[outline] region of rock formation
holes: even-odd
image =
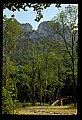
[[[41,23],[40,23],[37,30],[32,30],[32,26],[28,23],[24,24],[21,24],[21,28],[23,29],[24,35],[23,37],[24,39],[35,40],[35,41],[40,40],[44,38],[49,37],[53,39],[58,37],[59,36],[54,34],[54,30],[50,27],[49,22],[50,24],[50,21],[46,21]],[[55,36],[54,37],[54,35],[55,35]]]
[[[24,24],[20,24],[23,30],[24,34],[23,38],[26,40],[30,40],[35,41],[41,40],[45,38],[51,38],[55,41],[56,40],[61,40],[62,38],[56,33],[55,33],[53,29],[50,25],[50,22],[52,21],[45,21],[41,23],[40,23],[37,30],[33,30],[31,25],[28,23]],[[68,29],[68,28],[65,27],[64,31],[65,29],[65,36],[68,41],[72,40],[71,39],[70,33]],[[62,27],[59,23],[59,29]],[[78,34],[76,37],[77,39]]]

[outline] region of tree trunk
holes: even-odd
[[[74,102],[74,106],[76,106],[76,86],[74,74],[74,46],[73,48],[74,44],[74,40],[75,38],[73,33],[72,35],[72,68],[73,66],[72,70],[72,74],[73,86],[73,94]]]
[[[58,80],[59,84],[58,87],[58,93],[59,105],[59,107],[61,103],[60,96],[60,80],[59,67],[59,63],[57,59],[58,67]]]
[[[35,97],[34,86],[35,73],[34,68],[34,64],[33,66],[32,70],[33,68],[32,75],[32,84],[31,82],[32,88],[32,105],[34,106]]]
[[[40,105],[41,107],[42,99],[42,81],[40,77],[40,71],[38,71],[38,79],[40,82]]]
[[[74,74],[74,68],[73,71],[73,77],[72,75],[73,83],[73,96],[74,102],[74,106],[76,106],[76,86]]]
[[[32,104],[34,107],[34,81],[32,77]]]
[[[48,69],[47,65],[48,61],[46,56],[46,62],[45,60],[46,68],[46,76],[44,88],[44,104],[46,101],[46,93],[47,81],[47,69]]]
[[[41,107],[42,99],[42,84],[40,84],[40,105]]]

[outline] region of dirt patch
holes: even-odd
[[[61,107],[57,106],[27,106],[27,107],[15,110],[14,113],[14,114],[18,114],[18,115],[20,114],[25,115],[23,114],[30,115],[76,115],[77,113],[77,109],[71,109],[67,106],[59,106]]]

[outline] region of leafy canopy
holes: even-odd
[[[42,17],[43,19],[42,10],[48,8],[46,7],[50,7],[51,3],[39,3],[41,4],[37,3],[6,3],[4,4],[3,5],[3,9],[9,8],[8,9],[12,11],[13,11],[13,12],[17,10],[20,11],[20,9],[24,10],[25,11],[29,11],[27,10],[29,6],[29,8],[33,8],[33,11],[36,11],[37,13],[35,21],[39,22]],[[57,3],[56,4],[55,6],[59,8],[60,6],[61,8],[61,4]],[[14,15],[11,16],[14,17]]]

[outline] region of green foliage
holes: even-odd
[[[73,80],[72,73],[73,75],[72,68],[72,63],[73,63],[71,59],[72,55],[74,55],[74,76],[77,82],[77,56],[76,51],[72,51],[75,54],[72,54],[71,44],[67,42],[67,41],[63,36],[62,39],[64,40],[58,40],[54,41],[47,38],[37,42],[37,44],[29,40],[24,40],[20,38],[20,40],[17,39],[21,34],[22,31],[20,29],[19,24],[15,19],[9,18],[11,19],[4,18],[3,27],[3,67],[2,94],[2,113],[5,114],[9,114],[13,113],[13,109],[18,108],[24,107],[30,105],[37,105],[43,103],[44,105],[48,103],[50,103],[51,104],[54,99],[58,99],[60,96],[64,96],[68,95],[69,96],[74,94],[71,92],[73,85]],[[60,21],[65,20],[65,16],[66,17],[62,11],[59,15],[60,15]],[[64,35],[62,30],[60,30],[60,34]],[[55,27],[59,26],[56,22]],[[74,49],[76,49],[75,44],[74,45]]]
[[[37,3],[4,3],[3,5],[3,9],[9,8],[8,9],[12,11],[13,11],[13,12],[17,10],[20,11],[20,9],[25,10],[23,11],[27,11],[29,10],[26,8],[30,7],[28,8],[33,8],[33,11],[37,11],[35,12],[37,13],[35,21],[39,22],[42,17],[43,19],[42,10],[47,8],[50,7],[51,3],[39,3],[41,4]],[[61,8],[61,4],[57,3],[56,4],[55,6],[59,8],[60,6]],[[14,15],[11,16],[14,17]]]
[[[18,109],[23,108],[22,103],[18,101],[15,101],[14,104],[14,106],[15,104],[14,109]]]
[[[73,88],[74,100],[74,104],[76,104],[76,87],[75,74],[77,70],[76,71],[77,67],[77,64],[76,66],[77,62],[77,56],[76,58],[77,54],[75,48],[76,48],[76,44],[77,40],[76,41],[75,37],[78,31],[76,30],[77,26],[76,23],[78,15],[78,8],[77,6],[73,6],[69,5],[69,6],[64,8],[66,9],[62,11],[55,17],[54,16],[54,20],[51,24],[51,25],[54,29],[55,33],[56,33],[61,36],[62,40],[64,41],[65,47],[65,52],[62,53],[65,53],[60,55],[62,55],[64,59],[67,63],[71,69],[72,75],[71,73],[73,84]],[[65,34],[66,30],[65,30],[67,26],[69,33],[71,37],[69,38],[71,39],[67,41],[67,39]]]
[[[2,86],[2,114],[11,114],[13,111],[13,103],[12,99],[11,92],[6,89],[6,88]]]
[[[17,42],[16,40],[17,38],[22,36],[23,34],[18,22],[17,21],[17,20],[13,18],[7,19],[6,16],[3,20],[3,51],[4,51],[6,55],[10,53],[16,48]]]
[[[17,93],[16,84],[17,80],[16,79],[16,72],[18,71],[18,67],[14,65],[14,64],[10,59],[10,53],[12,53],[12,52],[16,47],[17,42],[16,41],[17,37],[19,37],[19,33],[21,37],[21,31],[18,23],[15,19],[9,18],[11,19],[6,19],[8,18],[4,17],[3,22],[3,70],[2,79],[3,77],[2,82],[2,113],[5,114],[9,114],[13,113],[13,102],[17,97]]]

